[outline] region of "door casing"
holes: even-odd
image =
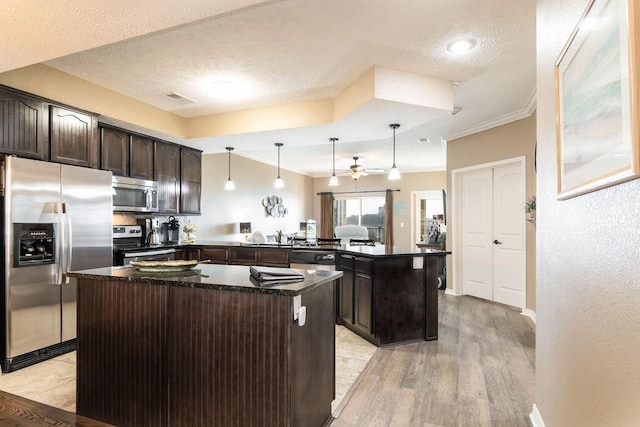
[[[452,194],[451,197],[451,223],[449,227],[451,231],[451,248],[452,256],[451,261],[452,285],[452,289],[446,292],[455,295],[462,295],[462,285],[461,281],[462,275],[462,255],[461,257],[462,241],[461,225],[462,217],[462,175],[466,172],[483,169],[512,164],[519,164],[521,169],[522,178],[522,194],[526,194],[526,160],[525,155],[513,158],[461,168],[455,169],[451,171]],[[523,278],[525,285],[520,306],[524,313],[526,309],[526,295],[527,291],[526,276],[526,259],[527,255],[526,232],[524,232],[524,250],[522,254],[525,267],[524,278]]]

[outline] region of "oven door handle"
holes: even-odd
[[[175,253],[175,249],[163,249],[159,250],[146,251],[134,252],[128,252],[123,255],[124,258],[130,258],[143,256],[166,255],[170,254]]]

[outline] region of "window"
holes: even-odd
[[[369,238],[378,242],[384,243],[385,204],[385,198],[380,196],[373,197],[357,197],[336,199],[334,202],[334,226],[349,225],[358,225],[365,226],[368,230],[369,234]]]

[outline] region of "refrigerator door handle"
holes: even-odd
[[[62,203],[53,203],[53,209],[55,214],[57,226],[57,231],[56,238],[58,243],[57,246],[57,253],[56,257],[57,265],[56,274],[54,282],[54,285],[59,286],[63,284],[63,257],[64,259],[63,252],[65,243],[64,242],[64,225],[62,219],[62,214],[63,210]]]
[[[72,225],[69,205],[66,203],[62,203],[63,216],[66,222],[65,227],[66,234],[65,238],[64,247],[66,251],[66,264],[64,270],[64,278],[62,284],[70,284],[70,279],[66,274],[71,270],[72,258]]]

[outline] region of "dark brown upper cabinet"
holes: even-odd
[[[51,161],[78,166],[98,168],[100,163],[100,155],[97,118],[91,115],[56,106],[50,105],[50,127]]]
[[[49,160],[49,133],[48,110],[45,102],[16,94],[10,91],[0,90],[0,152],[20,156],[44,160]]]
[[[131,135],[130,140],[130,149],[129,154],[130,166],[129,177],[151,180],[154,180],[154,144],[151,139],[136,135]]]
[[[185,214],[201,214],[201,152],[198,150],[194,150],[186,148],[181,148],[181,164],[180,197],[180,213]]]
[[[129,172],[129,135],[125,132],[118,130],[104,127],[100,129],[101,135],[101,169],[105,170],[112,171],[114,175],[123,176],[128,176]]]
[[[154,176],[159,185],[158,191],[159,209],[159,213],[173,214],[178,213],[180,193],[180,164],[181,158],[179,146],[172,144],[157,141],[154,143],[155,153],[155,172]]]

